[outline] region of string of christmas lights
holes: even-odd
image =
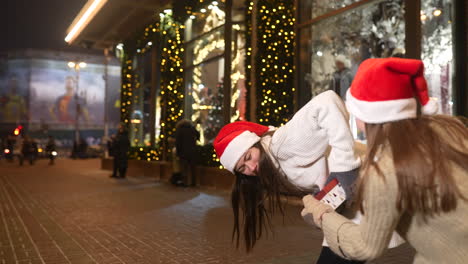
[[[255,44],[257,47],[257,53],[255,59],[256,88],[257,98],[257,104],[256,115],[259,123],[270,125],[279,126],[287,122],[294,112],[293,107],[293,101],[295,89],[294,84],[294,37],[295,39],[294,26],[295,21],[294,14],[295,10],[294,1],[280,0],[258,0],[256,9],[257,27],[257,40]],[[253,1],[248,2],[247,15],[253,10]],[[248,50],[247,55],[250,55],[251,50]],[[247,70],[249,70],[250,65],[247,65]],[[253,30],[250,24],[249,30]]]
[[[169,137],[174,136],[177,122],[183,117],[184,89],[184,83],[183,56],[184,52],[183,43],[183,35],[184,25],[173,18],[170,14],[167,14],[161,21],[161,41],[162,45],[161,70],[161,88],[160,95],[162,96],[161,105],[162,112],[160,141],[167,141]],[[159,144],[159,153],[165,151],[169,154],[172,150],[169,148],[163,148],[164,144]]]
[[[128,128],[131,120],[132,103],[136,95],[135,90],[140,88],[139,78],[134,69],[133,59],[136,54],[143,54],[151,49],[152,43],[159,40],[161,59],[160,63],[161,77],[160,83],[161,111],[162,115],[160,121],[161,132],[157,141],[156,150],[149,147],[133,147],[129,157],[141,160],[159,160],[163,152],[170,153],[171,149],[167,147],[167,139],[174,135],[176,123],[184,116],[184,71],[183,67],[184,63],[183,56],[184,52],[183,41],[184,27],[183,23],[187,18],[194,19],[203,19],[207,14],[206,10],[215,2],[201,0],[197,1],[182,1],[184,6],[185,14],[172,14],[172,12],[165,12],[160,14],[160,22],[148,25],[138,39],[126,43],[124,57],[122,64],[122,91],[121,120]],[[274,94],[278,94],[282,91],[288,91],[288,96],[281,96],[284,107],[278,108],[273,102],[256,111],[261,113],[272,113],[279,110],[281,115],[288,113],[285,109],[292,104],[292,71],[288,71],[293,67],[292,55],[293,45],[292,47],[293,34],[280,40],[276,40],[277,44],[269,43],[276,46],[288,41],[289,47],[278,49],[279,54],[283,53],[288,56],[276,55],[284,59],[289,57],[291,61],[287,61],[281,64],[279,59],[270,63],[272,67],[276,65],[289,66],[281,70],[289,72],[290,78],[283,77],[284,79],[270,87]],[[214,153],[212,146],[208,145],[201,148],[202,165],[219,166],[219,161]],[[287,13],[290,23],[293,13],[292,9],[285,4],[281,4],[278,13]],[[247,61],[246,65],[247,71],[251,69],[249,56],[251,56],[251,45],[247,44]],[[231,77],[236,80],[241,77],[239,72],[234,72]],[[257,81],[268,79],[264,72]],[[238,92],[233,92],[233,102],[239,97]],[[274,75],[278,76],[283,71],[270,71]],[[272,124],[269,119],[265,117],[265,122]],[[284,29],[292,32],[292,26],[288,24],[291,28]],[[269,54],[259,52],[265,57]],[[257,83],[257,89],[261,87]],[[249,31],[253,28],[248,26]],[[265,20],[263,25],[267,24]],[[264,49],[259,46],[260,50]],[[287,120],[283,118],[281,121]]]

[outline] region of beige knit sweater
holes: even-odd
[[[375,170],[371,170],[364,195],[364,215],[360,224],[356,224],[336,213],[327,213],[323,215],[322,227],[327,241],[334,252],[344,257],[353,259],[364,260],[374,259],[381,255],[387,247],[394,229],[406,239],[408,243],[415,248],[416,252],[414,263],[420,264],[425,263],[435,263],[464,264],[468,263],[468,202],[460,199],[456,210],[433,217],[424,222],[421,215],[417,214],[412,217],[397,210],[396,203],[398,192],[398,186],[390,150],[386,148],[379,153],[378,164],[386,178],[378,176]],[[468,176],[466,172],[454,165],[452,169],[457,183],[464,196],[468,198]],[[463,142],[457,142],[456,144],[463,144]],[[468,138],[464,143],[468,144]]]

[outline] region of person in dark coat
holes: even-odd
[[[110,177],[119,178],[125,178],[128,165],[128,158],[127,154],[130,148],[130,142],[128,138],[128,133],[124,127],[120,127],[119,132],[115,140],[112,145],[112,151],[114,158],[114,166],[113,173]]]
[[[114,134],[112,135],[111,135],[109,139],[107,141],[107,148],[109,156],[112,157],[114,156],[114,152],[113,148],[116,140],[116,135]]]
[[[37,152],[37,143],[32,139],[27,136],[25,136],[23,142],[22,141],[21,151],[22,155],[19,160],[19,163],[21,167],[23,164],[24,159],[27,159],[32,166],[34,163]]]
[[[180,120],[176,126],[176,143],[176,153],[180,160],[181,171],[183,180],[186,186],[196,186],[196,181],[194,173],[194,169],[198,159],[197,149],[196,142],[200,138],[200,134],[195,128],[191,121],[187,120]]]
[[[49,160],[49,165],[53,165],[54,163],[55,158],[57,154],[56,149],[56,144],[54,138],[55,137],[49,136],[48,141],[46,147],[46,152],[48,156]]]

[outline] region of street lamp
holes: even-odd
[[[88,65],[84,62],[80,61],[69,61],[68,63],[68,67],[75,70],[76,74],[76,81],[75,92],[74,97],[76,106],[75,121],[75,142],[78,143],[79,139],[79,117],[81,110],[81,106],[79,100],[79,79],[80,69],[84,68]]]

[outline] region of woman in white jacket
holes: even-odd
[[[233,236],[239,246],[240,224],[240,218],[243,223],[243,233],[247,251],[251,250],[261,236],[263,228],[277,209],[283,215],[283,209],[280,199],[280,194],[285,192],[298,195],[314,193],[323,188],[328,180],[337,177],[342,184],[349,187],[356,177],[361,163],[353,148],[354,142],[348,123],[348,115],[343,102],[335,92],[327,91],[315,97],[299,110],[289,122],[278,128],[269,127],[254,123],[242,121],[231,123],[222,128],[214,142],[214,147],[222,165],[236,175],[236,182],[232,192],[232,205],[234,213],[234,223]],[[324,247],[317,263],[362,263],[364,262],[346,260],[333,253],[328,247]]]

